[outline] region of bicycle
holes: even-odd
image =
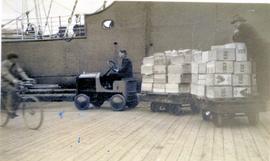
[[[18,98],[18,109],[15,110],[17,111],[21,109],[23,114],[24,122],[29,129],[36,130],[40,128],[43,122],[44,117],[43,114],[43,110],[40,105],[39,101],[36,97],[27,95],[25,94],[28,90],[29,87],[33,86],[33,84],[30,84],[26,82],[16,87],[17,91],[16,91]],[[0,116],[0,127],[5,127],[8,123],[11,117],[6,107],[6,101],[4,100],[2,100]]]

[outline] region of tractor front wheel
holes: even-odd
[[[80,95],[75,96],[74,101],[74,103],[77,108],[77,109],[82,110],[87,110],[89,108],[90,100],[90,99],[87,95],[83,94],[78,94]]]

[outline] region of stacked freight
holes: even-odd
[[[192,78],[191,93],[200,97],[215,98],[235,98],[246,97],[252,94],[256,94],[256,77],[252,70],[252,65],[250,61],[248,61],[246,48],[245,44],[241,43],[233,43],[220,46],[212,46],[210,51],[203,52],[199,51],[193,53],[192,72]]]
[[[146,92],[161,93],[190,93],[191,71],[191,63],[190,65],[192,59],[191,50],[175,50],[171,51],[166,51],[163,53],[156,53],[152,56],[143,58],[143,65],[141,66],[142,80],[142,91]]]

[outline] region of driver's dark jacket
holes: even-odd
[[[133,68],[131,60],[127,58],[123,58],[122,61],[121,67],[118,72],[121,76],[121,77],[125,78],[129,78],[133,77]]]

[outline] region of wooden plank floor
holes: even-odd
[[[195,115],[188,113],[179,116],[175,116],[164,113],[151,113],[146,105],[142,105],[135,109],[123,112],[114,112],[105,107],[100,110],[77,111],[74,107],[72,103],[50,103],[45,105],[45,119],[43,125],[39,131],[28,130],[24,125],[22,117],[17,118],[10,121],[7,127],[0,129],[0,160],[5,161],[116,161],[202,161],[237,161],[266,161],[270,160],[270,112],[261,113],[260,118],[260,123],[256,126],[250,126],[245,117],[236,118],[232,120],[228,120],[222,128],[217,128],[210,122],[202,121],[200,115]],[[63,118],[58,114],[63,112]]]

